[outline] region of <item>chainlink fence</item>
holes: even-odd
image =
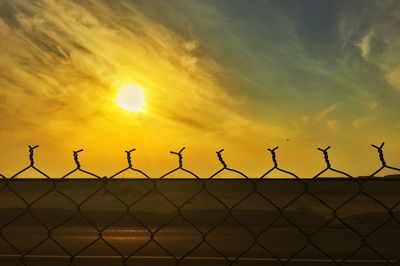
[[[258,178],[250,178],[243,173],[228,166],[222,155],[223,149],[216,153],[222,168],[208,178],[202,178],[183,166],[183,149],[170,153],[178,157],[178,167],[157,178],[153,178],[133,166],[131,155],[134,150],[126,151],[128,166],[109,177],[102,177],[82,168],[78,156],[82,150],[72,152],[76,168],[60,178],[52,178],[34,165],[34,147],[29,146],[30,165],[10,177],[0,175],[0,265],[351,265],[400,265],[400,176],[395,174],[389,177],[376,177],[385,169],[400,172],[399,168],[389,166],[385,160],[382,146],[371,145],[377,150],[382,166],[367,177],[355,177],[332,167],[328,154],[330,147],[321,150],[327,167],[311,178],[302,178],[278,165],[276,154],[277,147],[269,150],[274,166]],[[20,178],[21,174],[28,170],[35,170],[42,178]],[[343,177],[333,178],[322,177],[329,170]],[[286,174],[291,178],[274,178],[270,175]],[[185,178],[170,177],[179,171]]]

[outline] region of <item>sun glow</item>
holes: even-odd
[[[144,105],[144,95],[143,90],[140,86],[132,84],[130,84],[121,87],[116,98],[116,102],[118,106],[128,111],[133,112],[138,112],[143,111]]]

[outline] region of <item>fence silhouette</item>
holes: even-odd
[[[387,164],[384,156],[383,145],[372,145],[378,153],[381,166],[368,177],[355,177],[332,167],[328,152],[330,147],[320,150],[327,166],[311,178],[302,178],[278,165],[276,152],[278,148],[268,149],[274,166],[258,178],[251,178],[236,169],[230,168],[223,158],[223,150],[215,152],[222,168],[208,178],[202,178],[183,166],[183,149],[170,153],[178,158],[178,167],[157,178],[153,178],[133,166],[131,154],[135,149],[126,151],[127,167],[108,177],[102,177],[84,169],[81,165],[78,156],[83,150],[73,151],[73,158],[77,167],[60,178],[52,178],[35,166],[34,151],[38,146],[29,146],[29,165],[11,177],[0,175],[0,265],[42,265],[46,262],[56,261],[58,265],[291,265],[296,263],[346,265],[350,263],[371,263],[375,265],[400,265],[400,194],[385,195],[385,191],[400,183],[400,177],[385,178],[375,177],[385,169],[400,171],[400,169]],[[312,205],[323,209],[324,217],[316,215],[309,210],[299,211],[292,207],[301,205],[302,209]],[[21,174],[30,169],[35,171],[44,178],[19,178]],[[283,173],[292,177],[283,179],[270,178],[273,172]],[[137,173],[143,178],[120,178],[122,173]],[[176,171],[182,171],[188,179],[169,178]],[[328,170],[344,177],[340,178],[322,177]],[[86,179],[78,179],[70,176],[77,173],[87,175]],[[238,178],[220,178],[220,174],[240,176]],[[191,186],[198,186],[181,194],[180,190]],[[285,186],[294,186],[298,189],[294,191]],[[188,210],[195,203],[200,207]],[[382,188],[379,193],[373,191],[378,187]],[[327,197],[329,186],[333,192]],[[336,196],[344,199],[337,203]],[[69,185],[75,189],[64,189]],[[13,201],[19,201],[17,208]],[[90,236],[85,235],[90,229]],[[352,213],[361,214],[355,217]]]

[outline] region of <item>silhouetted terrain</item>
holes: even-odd
[[[186,179],[142,180],[128,179],[108,180],[103,187],[103,180],[87,179],[52,180],[16,180],[0,183],[0,224],[2,236],[23,252],[34,248],[29,254],[65,254],[54,242],[48,241],[38,247],[34,246],[48,236],[48,232],[72,254],[85,250],[79,255],[96,254],[115,256],[116,252],[103,243],[84,248],[99,237],[99,232],[104,230],[103,237],[123,254],[130,254],[150,239],[151,232],[155,232],[154,238],[175,256],[183,256],[202,241],[202,233],[206,240],[227,256],[235,257],[254,244],[255,234],[263,247],[255,245],[246,256],[271,257],[264,248],[281,258],[289,258],[307,244],[307,235],[312,235],[311,241],[331,256],[342,260],[362,245],[361,235],[367,235],[369,245],[390,259],[397,259],[400,252],[400,207],[393,208],[391,217],[388,210],[399,202],[400,180],[397,176],[381,178],[360,178],[356,181],[342,178],[316,179],[307,184],[299,180],[279,179],[258,180],[230,179],[219,179],[203,181]],[[167,255],[156,244],[150,243],[136,255],[156,256]],[[298,256],[326,259],[326,255],[308,246]],[[364,246],[355,256],[364,259],[376,258],[378,254]],[[0,254],[18,254],[4,239],[0,239]],[[214,251],[199,247],[196,252],[203,256],[217,256]]]

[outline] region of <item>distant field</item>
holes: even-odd
[[[395,261],[400,259],[400,208],[396,205],[400,200],[400,179],[367,179],[360,192],[358,183],[345,179],[317,179],[307,185],[297,180],[275,179],[255,181],[228,179],[209,180],[204,184],[197,180],[182,179],[148,180],[128,179],[108,180],[104,188],[101,180],[71,179],[57,182],[42,180],[17,180],[0,183],[0,225],[2,229],[0,241],[0,262],[13,264],[19,253],[29,253],[30,265],[51,265],[51,261],[58,260],[57,265],[62,265],[62,261],[68,262],[68,253],[73,254],[79,253],[83,265],[118,265],[119,254],[129,255],[150,240],[151,232],[155,232],[154,239],[132,257],[131,262],[136,264],[142,261],[140,265],[175,265],[171,254],[178,258],[185,255],[199,244],[199,247],[184,260],[189,265],[225,265],[225,255],[229,260],[241,256],[243,265],[271,265],[275,265],[271,260],[275,256],[281,259],[288,259],[297,254],[294,261],[295,265],[309,265],[311,259],[315,260],[313,265],[332,265],[331,259],[350,259],[349,263],[363,265],[368,261],[377,265],[389,265],[389,261],[381,262],[383,257]],[[48,231],[44,226],[52,230],[51,235],[65,250],[49,239],[35,249],[29,250],[46,238]],[[101,240],[84,250],[87,245],[96,240],[103,229],[103,238],[118,251],[111,248]],[[363,246],[360,235],[367,236],[367,246]],[[333,212],[329,207],[337,210],[337,219],[332,220]],[[104,256],[103,260],[96,262],[95,256]],[[313,245],[306,245],[308,235]],[[393,208],[391,217],[386,207]],[[32,205],[27,210],[25,201]],[[20,250],[15,252],[10,243]],[[202,233],[209,244],[203,242]],[[36,200],[47,192],[44,198]],[[166,250],[159,247],[156,243],[162,245]],[[77,204],[81,212],[77,213]],[[319,252],[318,247],[326,253]]]

